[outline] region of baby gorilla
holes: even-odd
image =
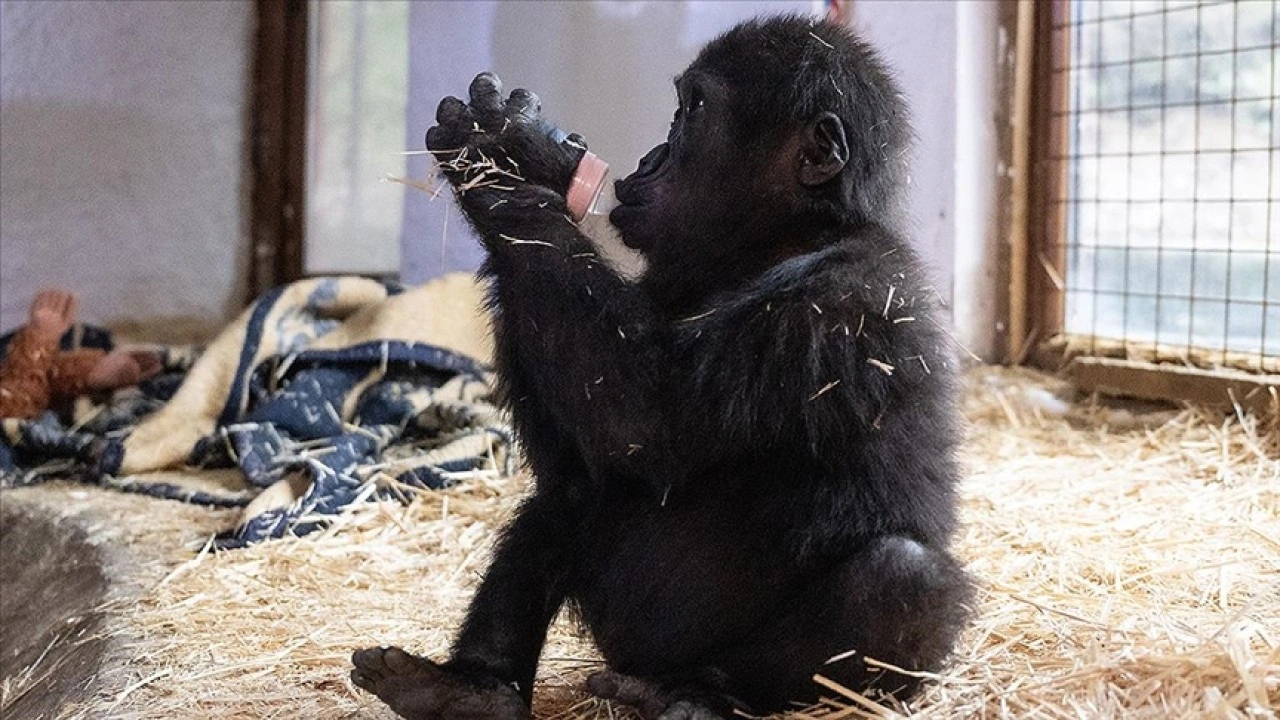
[[[676,82],[679,104],[666,141],[645,156],[636,172],[615,184],[620,205],[610,216],[627,244],[645,253],[649,269],[633,284],[610,269],[566,215],[566,192],[584,147],[576,137],[557,142],[534,94],[516,89],[504,101],[496,76],[476,77],[467,103],[446,97],[426,140],[485,246],[500,388],[537,482],[503,534],[447,661],[439,663],[382,647],[355,653],[352,680],[408,719],[528,718],[536,667],[550,621],[566,603],[589,630],[610,669],[588,678],[589,691],[636,707],[645,718],[723,718],[738,709],[762,713],[817,699],[816,673],[855,690],[910,695],[920,674],[941,667],[965,619],[970,582],[946,550],[955,525],[957,416],[954,363],[932,291],[902,230],[898,204],[909,132],[902,96],[873,52],[841,26],[785,15],[742,24],[710,43]]]

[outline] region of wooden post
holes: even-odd
[[[1065,249],[1067,169],[1069,114],[1069,69],[1055,73],[1054,68],[1069,68],[1070,49],[1069,0],[1044,0],[1034,14],[1033,66],[1030,75],[1030,118],[1029,161],[1031,169],[1027,209],[1026,250],[1023,254],[1025,286],[1024,309],[1025,337],[1020,354],[1033,353],[1036,345],[1061,333],[1064,325],[1065,307]]]
[[[270,288],[300,278],[304,269],[303,240],[305,177],[307,51],[307,0],[257,0],[258,30],[255,62],[251,162],[252,171],[251,242],[250,274],[247,300],[251,301]]]
[[[1027,275],[1028,249],[1028,205],[1031,188],[1030,129],[1032,103],[1031,86],[1034,56],[1036,6],[1034,0],[1017,0],[1014,72],[1014,82],[1010,123],[1012,132],[1009,243],[1009,326],[1007,356],[1012,364],[1022,363],[1028,349],[1029,338],[1027,324],[1028,298]]]

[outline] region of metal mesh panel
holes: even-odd
[[[1265,0],[1165,2],[1072,2],[1068,22],[1055,29],[1069,36],[1070,57],[1052,72],[1069,83],[1069,102],[1054,114],[1069,116],[1067,154],[1056,159],[1067,164],[1063,196],[1053,200],[1066,206],[1065,328],[1069,335],[1087,338],[1089,342],[1140,346],[1178,358],[1261,370],[1273,366],[1280,353],[1280,99],[1280,2]]]

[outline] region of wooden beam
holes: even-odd
[[[1055,68],[1069,67],[1070,53],[1069,0],[1045,0],[1038,4],[1033,19],[1034,31],[1033,66],[1031,71],[1030,158],[1031,174],[1028,194],[1025,263],[1024,338],[1011,337],[1011,348],[1024,356],[1036,341],[1059,334],[1063,328],[1065,311],[1065,256],[1067,163],[1062,160],[1068,149],[1069,71],[1054,72]]]
[[[1031,189],[1031,122],[1032,100],[1031,86],[1034,58],[1036,5],[1032,0],[1016,0],[1015,37],[1012,98],[1010,110],[1010,158],[1008,164],[1010,173],[1009,262],[1009,319],[1006,356],[1013,363],[1020,363],[1025,357],[1029,334],[1027,316],[1029,306],[1027,272],[1030,244],[1028,240],[1028,206]]]
[[[1128,360],[1151,365],[1179,367],[1193,367],[1210,371],[1222,370],[1243,372],[1247,374],[1280,374],[1280,356],[1260,356],[1255,353],[1216,350],[1130,340],[1096,337],[1085,335],[1061,335],[1036,345],[1036,365],[1051,370],[1063,369],[1071,360],[1081,357],[1096,357]]]
[[[1226,370],[1210,370],[1107,358],[1081,357],[1071,361],[1067,368],[1067,375],[1079,388],[1087,392],[1152,400],[1175,400],[1203,406],[1224,407],[1235,405],[1260,413],[1272,412],[1280,395],[1280,375],[1258,375]]]
[[[249,270],[249,302],[272,287],[300,278],[304,267],[304,216],[306,124],[307,39],[308,29],[306,0],[257,0],[258,29],[255,65],[251,161],[251,254]]]

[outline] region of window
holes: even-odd
[[[378,182],[389,175],[400,177],[406,174],[406,109],[409,66],[409,2],[325,2],[310,0],[309,31],[305,270],[307,274],[344,273],[397,274],[400,264],[400,239],[405,193],[401,186]]]
[[[1087,354],[1253,371],[1280,372],[1280,49],[1280,3],[1261,1],[1150,2],[1126,1],[1062,3],[1052,25],[1055,46],[1050,65],[1056,97],[1048,122],[1065,136],[1048,155],[1058,181],[1048,184],[1061,238],[1049,256],[1059,265],[1064,336]]]

